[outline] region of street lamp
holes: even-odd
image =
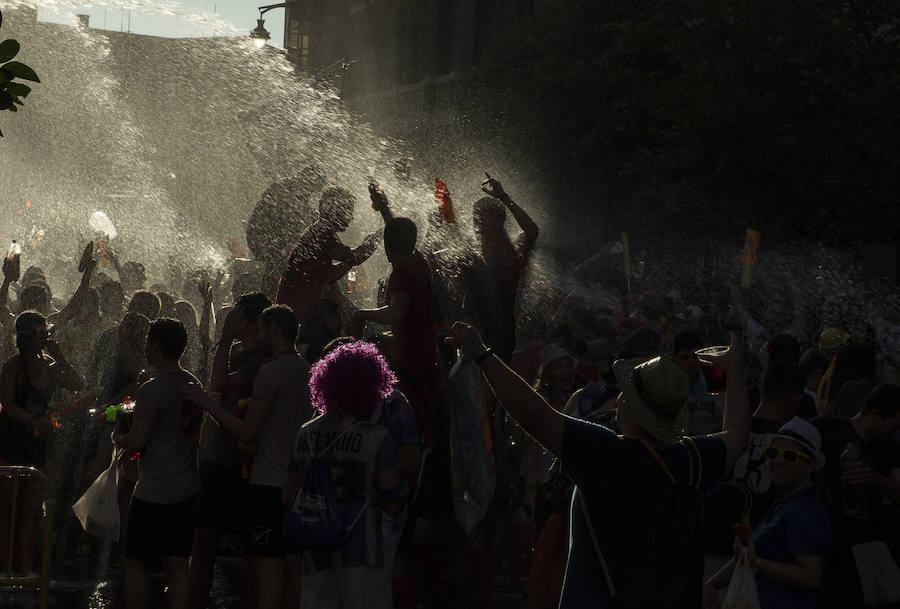
[[[258,7],[260,17],[257,21],[257,26],[250,32],[250,36],[253,40],[258,49],[266,45],[267,41],[270,39],[270,35],[264,26],[264,20],[261,16],[270,10],[277,8],[282,8],[288,6],[292,2],[284,2],[276,4],[266,5]]]
[[[257,19],[257,27],[251,31],[250,35],[256,47],[261,48],[266,45],[267,42],[270,38],[270,33],[264,28],[264,19]]]

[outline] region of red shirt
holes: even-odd
[[[395,295],[404,294],[409,298],[409,306],[405,318],[400,322],[391,326],[393,337],[393,358],[400,375],[410,376],[409,381],[420,383],[431,379],[437,363],[436,327],[432,310],[432,271],[423,255],[416,250],[413,255],[393,264],[393,269],[388,281],[386,295],[389,303]]]

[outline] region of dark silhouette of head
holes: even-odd
[[[415,224],[411,219],[404,217],[395,217],[386,223],[384,231],[384,245],[386,254],[389,261],[394,262],[394,261],[412,254],[416,246],[417,228]]]

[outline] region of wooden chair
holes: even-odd
[[[12,566],[15,556],[14,552],[17,528],[17,510],[19,486],[22,479],[34,478],[42,481],[47,489],[46,516],[43,523],[42,564],[40,575],[32,577],[7,577],[0,580],[0,585],[10,585],[40,591],[40,609],[47,609],[49,601],[49,592],[50,572],[52,560],[54,511],[54,503],[52,499],[52,482],[46,475],[34,467],[18,466],[0,466],[0,479],[7,478],[11,481],[11,495],[7,497],[0,497],[0,501],[10,501],[10,519],[8,523],[0,523],[0,526],[8,526],[10,538],[9,547],[0,549],[7,552],[8,564]]]

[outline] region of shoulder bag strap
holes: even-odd
[[[655,449],[645,440],[642,437],[640,440],[645,447],[667,476],[673,484],[676,484],[677,482],[670,470],[663,461]]]
[[[689,458],[691,465],[691,486],[695,491],[699,491],[702,480],[703,473],[702,458],[700,451],[693,439],[686,435],[683,440],[689,451]],[[696,456],[697,468],[696,477],[694,470],[694,456]]]
[[[600,548],[588,511],[587,505],[582,492],[578,490],[580,500],[583,513],[593,545],[601,567],[606,585],[611,597],[615,597],[615,588],[611,578],[605,558]]]

